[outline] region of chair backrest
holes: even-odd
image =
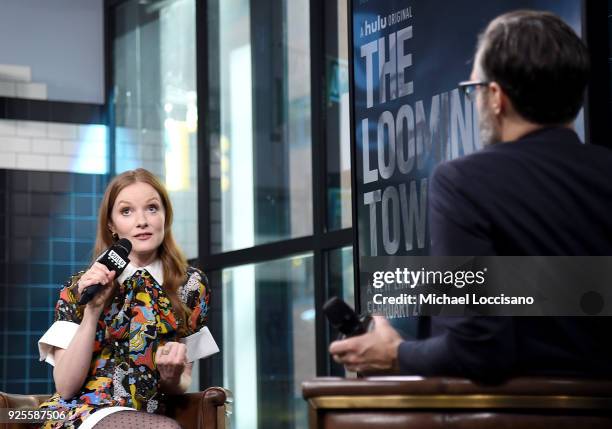
[[[339,429],[421,427],[441,429],[461,428],[510,427],[517,429],[528,428],[612,428],[612,381],[533,377],[513,379],[498,385],[481,385],[465,379],[448,378],[394,377],[371,377],[361,379],[319,378],[302,383],[303,396],[308,402],[312,428]]]

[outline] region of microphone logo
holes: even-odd
[[[109,259],[120,269],[124,268],[124,267],[127,263],[124,259],[113,250],[110,250],[108,256]]]

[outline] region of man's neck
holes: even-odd
[[[510,142],[518,140],[527,135],[531,133],[540,129],[551,127],[551,125],[546,125],[538,124],[522,120],[520,121],[508,121],[503,127],[502,125],[501,136],[503,142]],[[561,124],[557,126],[572,129],[572,123],[568,124]]]

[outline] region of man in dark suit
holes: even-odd
[[[581,106],[589,69],[588,53],[581,39],[557,16],[546,12],[518,11],[502,15],[491,22],[480,38],[470,81],[459,84],[469,96],[475,99],[479,113],[479,125],[484,149],[474,154],[439,165],[432,176],[430,188],[430,226],[433,255],[612,255],[612,150],[581,143],[572,127]],[[384,318],[377,316],[374,330],[362,336],[332,343],[329,349],[336,361],[345,364],[348,369],[360,371],[395,368],[404,373],[427,375],[455,375],[484,380],[498,380],[517,374],[612,375],[611,320],[606,317],[431,317],[425,337],[414,340],[403,340]]]

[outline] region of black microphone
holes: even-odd
[[[120,274],[124,271],[129,262],[128,256],[132,248],[132,244],[128,239],[122,238],[115,243],[98,258],[96,262],[99,262],[107,267],[111,271],[115,271],[115,278],[118,278]],[[83,291],[79,301],[79,305],[87,304],[98,292],[102,287],[102,285],[98,283],[87,288]]]
[[[369,315],[361,319],[348,304],[338,297],[331,297],[323,306],[323,311],[327,317],[331,325],[347,337],[350,337],[364,334],[368,331],[372,320]]]

